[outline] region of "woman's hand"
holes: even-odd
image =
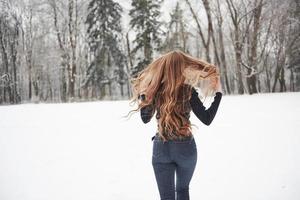
[[[210,79],[211,86],[216,92],[220,92],[223,93],[222,91],[222,87],[220,79],[220,75],[217,75],[215,76]],[[215,68],[217,69],[217,74],[219,74],[219,68]]]

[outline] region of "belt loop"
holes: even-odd
[[[151,139],[153,141],[155,137],[154,135]]]

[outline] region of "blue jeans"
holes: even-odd
[[[197,149],[195,141],[193,136],[185,138],[184,140],[168,140],[167,142],[163,142],[161,138],[157,134],[152,137],[153,142],[152,159],[152,163],[159,192],[161,200],[175,200],[175,196],[177,200],[189,200],[189,186],[197,161]],[[175,184],[175,171],[176,173],[176,187]]]

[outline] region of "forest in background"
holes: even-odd
[[[166,8],[165,0],[130,0],[126,1],[102,0],[0,0],[0,104],[14,104],[36,102],[71,102],[101,100],[125,100],[131,98],[130,78],[136,76],[138,72],[147,66],[159,54],[175,49],[180,49],[192,55],[206,60],[215,64],[220,68],[221,78],[224,94],[249,94],[275,92],[300,91],[300,0],[223,0],[190,0],[174,1],[174,6]],[[169,19],[161,16],[167,12]]]

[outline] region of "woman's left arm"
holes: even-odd
[[[142,120],[145,124],[149,122],[151,119],[153,115],[155,110],[154,111],[154,107],[153,104],[149,104],[151,105],[147,105],[141,108],[140,111],[141,118]],[[145,100],[145,94],[142,94],[137,97],[143,101]]]

